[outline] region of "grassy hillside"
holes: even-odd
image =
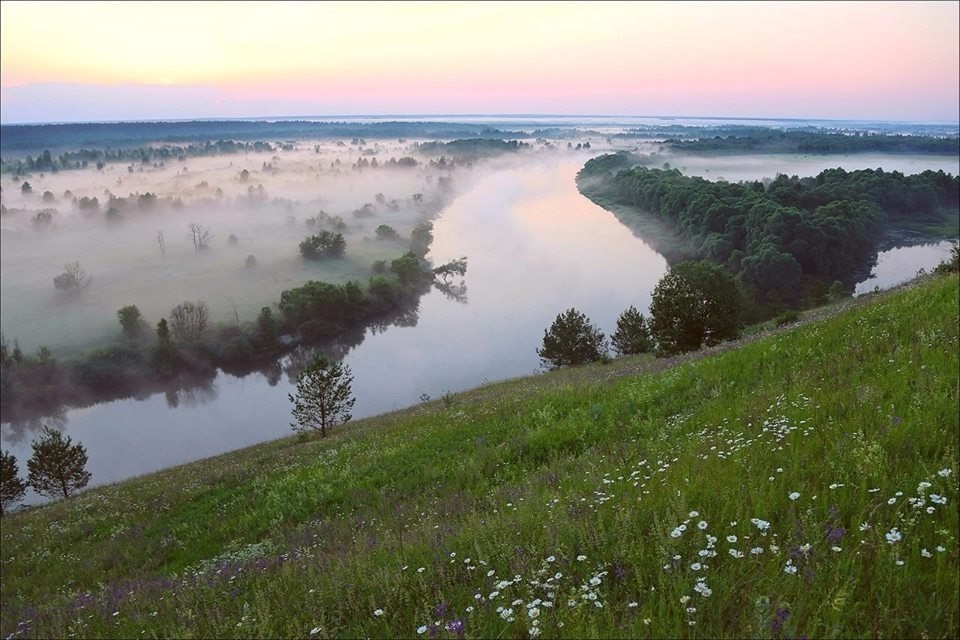
[[[402,412],[351,424],[326,441],[286,439],[100,489],[3,519],[1,632],[4,637],[477,637],[854,637],[955,637],[960,629],[958,534],[958,279],[951,275],[908,287],[837,315],[751,342],[737,349],[638,375],[615,374],[649,365],[635,359],[492,385]]]

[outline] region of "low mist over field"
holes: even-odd
[[[412,143],[302,141],[269,151],[145,163],[108,163],[103,167],[3,177],[2,256],[3,326],[8,338],[31,350],[42,344],[54,349],[115,335],[118,330],[116,309],[136,304],[151,325],[184,300],[204,300],[210,308],[212,321],[251,321],[261,307],[275,302],[281,291],[312,279],[340,283],[350,279],[367,280],[374,261],[396,258],[409,248],[412,229],[429,222],[469,176],[469,170],[433,166],[422,156],[411,162]],[[304,238],[323,229],[343,233],[347,245],[343,259],[304,260],[297,247]],[[54,287],[54,278],[76,260],[93,280],[80,291],[61,291]],[[197,247],[189,225],[198,225],[198,237],[209,236]],[[388,162],[407,157],[402,166]],[[387,224],[395,233],[377,228]]]

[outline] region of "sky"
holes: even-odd
[[[792,2],[788,3],[608,2],[334,2],[4,2],[0,2],[0,119],[2,123],[291,116],[463,114],[537,114],[846,119],[955,123],[960,117],[960,2]]]

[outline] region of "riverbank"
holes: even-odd
[[[2,556],[3,636],[171,637],[189,634],[222,637],[287,637],[459,635],[482,637],[561,636],[678,637],[694,628],[702,635],[767,635],[776,623],[784,635],[948,636],[960,629],[956,587],[958,556],[957,472],[958,280],[954,275],[926,279],[888,293],[866,296],[807,315],[807,322],[672,362],[635,358],[493,384],[338,428],[328,440],[287,438],[113,485],[4,518]],[[824,597],[847,604],[824,609]],[[867,615],[877,610],[898,611],[896,616]]]

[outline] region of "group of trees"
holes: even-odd
[[[611,339],[614,350],[620,356],[656,351],[658,355],[670,355],[695,350],[737,337],[743,306],[743,297],[734,279],[720,267],[706,262],[683,262],[671,268],[658,284],[653,293],[649,321],[632,305],[619,316],[616,330]],[[550,329],[545,329],[542,345],[536,350],[546,368],[576,365],[602,360],[607,356],[607,342],[604,335],[584,314],[572,308],[557,316]]]
[[[530,144],[516,140],[507,140],[487,138],[469,138],[467,139],[458,139],[447,142],[432,141],[417,144],[416,149],[421,154],[434,156],[444,154],[451,156],[455,159],[468,160],[498,155],[504,153],[514,153],[521,150],[530,148]]]
[[[354,280],[340,285],[314,281],[282,292],[276,308],[264,307],[254,322],[212,327],[208,306],[202,301],[184,301],[158,321],[154,332],[136,305],[126,305],[117,311],[118,326],[127,340],[64,363],[58,361],[43,347],[34,355],[24,354],[15,340],[12,347],[0,335],[0,412],[6,420],[36,416],[58,405],[80,405],[118,398],[213,376],[218,368],[240,373],[264,366],[299,342],[313,344],[361,336],[365,327],[415,320],[416,301],[429,287],[466,270],[465,257],[433,269],[421,254],[411,251],[388,263],[365,284]],[[421,232],[429,236],[429,227],[424,227]]]
[[[794,308],[821,301],[830,285],[837,280],[850,289],[857,276],[868,271],[884,228],[936,223],[956,216],[960,200],[960,178],[929,170],[913,176],[879,170],[846,171],[842,169],[825,170],[812,179],[780,175],[766,186],[761,182],[732,183],[685,176],[678,171],[640,167],[624,168],[633,159],[623,153],[587,161],[581,176],[598,179],[606,188],[605,193],[617,202],[648,212],[667,226],[682,245],[684,255],[722,265],[730,271],[761,310],[760,315],[773,315],[785,307]]]
[[[32,442],[32,455],[28,462],[28,477],[26,481],[20,478],[16,457],[7,451],[0,452],[0,516],[24,499],[28,486],[41,495],[52,497],[67,497],[86,486],[92,476],[86,469],[88,458],[85,447],[78,443],[74,444],[69,436],[64,437],[60,432],[45,426],[39,439]]]
[[[342,233],[334,233],[325,229],[316,234],[309,236],[299,244],[300,253],[305,259],[314,260],[329,257],[342,257],[345,251],[346,243]]]

